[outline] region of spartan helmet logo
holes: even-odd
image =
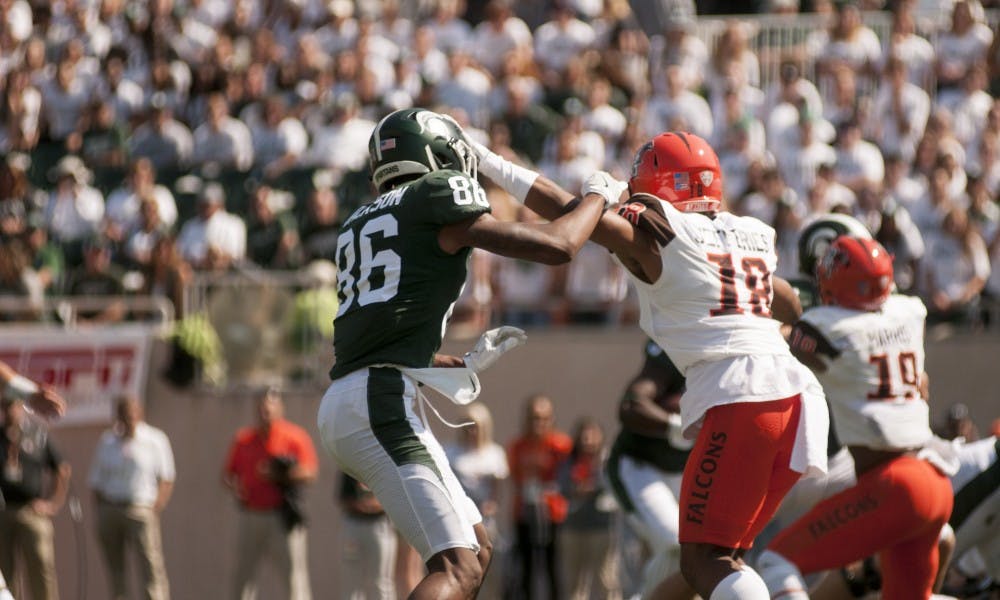
[[[703,186],[707,188],[711,185],[714,179],[714,173],[709,170],[704,170],[699,173],[699,178]]]

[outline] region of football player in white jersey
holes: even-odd
[[[781,333],[781,322],[792,324],[802,310],[789,284],[773,275],[776,266],[775,231],[760,221],[722,211],[722,176],[716,152],[701,138],[687,133],[663,133],[638,150],[628,187],[631,195],[616,213],[605,213],[591,239],[610,249],[631,275],[639,294],[641,328],[663,349],[686,378],[687,388],[679,404],[685,436],[697,438],[684,471],[680,499],[680,559],[682,576],[701,597],[712,600],[735,598],[769,598],[764,582],[741,558],[796,480],[809,469],[825,470],[828,417],[820,386],[812,374],[793,357]],[[596,173],[583,185],[583,193],[600,192],[606,199],[619,200],[626,186],[604,173]],[[532,208],[548,219],[561,214],[548,204]],[[499,163],[502,159],[480,147],[481,164]],[[674,584],[674,577],[660,586]]]
[[[882,572],[882,597],[888,600],[929,598],[938,568],[938,539],[952,509],[952,494],[948,475],[955,467],[935,449],[920,379],[924,370],[924,322],[927,312],[920,299],[892,294],[893,274],[891,255],[872,239],[843,236],[835,239],[816,268],[822,306],[807,310],[791,332],[790,344],[795,355],[818,374],[831,408],[838,437],[854,457],[857,484],[818,504],[772,541],[756,563],[774,598],[808,599],[803,575],[839,567],[878,553]]]

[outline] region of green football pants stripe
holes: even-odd
[[[969,516],[985,498],[1000,488],[1000,456],[996,462],[961,488],[955,496],[953,510],[949,522],[953,529],[958,530]],[[1000,455],[1000,439],[996,444],[996,452]]]
[[[368,414],[372,430],[377,440],[396,465],[419,464],[427,466],[443,481],[441,474],[435,462],[427,449],[419,439],[407,418],[404,402],[405,385],[402,374],[395,368],[369,368],[367,394]]]
[[[621,478],[620,470],[620,466],[622,454],[616,443],[612,448],[607,460],[605,468],[607,477],[613,494],[623,509],[627,512],[635,512],[635,506],[631,499]]]

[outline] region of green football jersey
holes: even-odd
[[[803,311],[810,309],[821,304],[818,287],[813,280],[803,277],[797,278],[789,278],[788,282],[796,293],[800,301]]]
[[[469,247],[451,256],[440,249],[437,236],[443,226],[491,211],[485,193],[475,180],[458,171],[442,170],[433,172],[383,194],[370,203],[358,208],[343,224],[337,241],[338,293],[340,304],[334,323],[335,363],[329,374],[335,379],[360,368],[377,364],[390,364],[420,368],[430,366],[441,343],[447,319],[466,279]]]

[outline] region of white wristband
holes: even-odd
[[[4,396],[16,399],[25,399],[32,396],[40,391],[38,385],[29,379],[16,373],[8,382],[3,392]]]
[[[516,165],[484,147],[480,146],[475,149],[480,155],[479,172],[486,176],[515,198],[519,203],[523,204],[528,193],[539,174],[535,171]]]

